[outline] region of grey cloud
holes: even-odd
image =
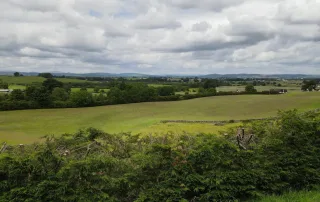
[[[233,40],[228,41],[218,40],[199,40],[188,43],[185,44],[185,45],[168,48],[157,48],[153,50],[159,51],[180,52],[186,52],[207,51],[213,51],[222,49],[237,48],[244,46],[248,46],[253,45],[262,41],[269,40],[270,37],[266,35],[259,33],[249,33],[248,35],[244,36],[237,37],[233,37]]]
[[[211,25],[204,21],[198,23],[194,24],[193,23],[192,30],[192,31],[196,31],[201,32],[206,31],[212,27]]]
[[[10,3],[25,10],[41,11],[44,12],[49,11],[53,11],[57,9],[58,7],[58,0],[56,1],[48,1],[30,0],[8,0],[9,2]]]
[[[320,5],[318,0],[298,0],[294,3],[290,0],[140,0],[60,0],[50,1],[28,0],[9,0],[0,2],[0,8],[4,9],[0,14],[0,25],[2,29],[0,33],[0,70],[7,68],[20,70],[38,70],[45,67],[49,70],[62,71],[87,72],[91,71],[122,72],[167,73],[188,72],[198,73],[203,72],[211,73],[217,71],[222,73],[247,72],[266,72],[266,66],[270,73],[283,71],[288,72],[291,68],[293,73],[299,71],[298,66],[312,73],[319,73],[320,35]],[[90,9],[100,13],[99,17],[90,15]]]
[[[244,2],[244,0],[204,0],[200,2],[199,1],[191,0],[167,0],[168,4],[170,4],[176,7],[183,9],[202,9],[218,11],[222,10],[222,9],[238,5]]]
[[[181,23],[175,20],[171,19],[154,19],[150,18],[152,19],[142,19],[140,20],[138,19],[135,24],[135,27],[141,29],[175,29],[181,27]]]

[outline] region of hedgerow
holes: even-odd
[[[112,135],[92,128],[72,134],[65,134],[60,137],[47,136],[44,142],[31,145],[22,145],[16,146],[4,145],[1,150],[0,159],[0,201],[150,201],[243,201],[258,198],[267,194],[280,194],[290,190],[296,190],[307,189],[320,184],[320,123],[319,115],[315,113],[299,114],[295,111],[281,112],[276,120],[259,121],[247,124],[245,130],[254,133],[248,140],[244,134],[235,135],[233,131],[221,136],[210,134],[179,135],[169,134],[161,137],[132,135],[128,133]]]

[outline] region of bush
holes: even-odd
[[[289,190],[307,189],[319,184],[320,180],[320,130],[320,116],[314,113],[299,115],[296,111],[280,112],[280,117],[274,121],[255,122],[247,126],[255,133],[254,141],[244,150],[239,147],[234,134],[223,136],[212,135],[208,134],[188,135],[167,134],[162,137],[156,136],[141,137],[129,134],[120,134],[110,135],[94,128],[90,128],[72,135],[65,134],[58,138],[48,137],[43,143],[22,147],[10,147],[4,152],[0,154],[0,201],[193,201],[243,201],[257,198],[266,194],[280,194]]]

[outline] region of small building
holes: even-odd
[[[13,91],[10,89],[0,89],[0,93],[9,93]]]
[[[287,89],[270,89],[270,92],[276,92],[280,94],[284,94],[289,92],[288,91]]]

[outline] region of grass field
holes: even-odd
[[[7,76],[0,76],[0,80],[1,80],[9,84],[22,85],[30,84],[35,83],[42,83],[45,79],[46,78],[34,76],[25,76],[21,77]],[[65,83],[81,83],[88,82],[92,82],[94,81],[89,81],[77,79],[63,78],[57,78],[57,80],[58,80]]]
[[[26,88],[26,86],[25,85],[21,85],[11,84],[10,86],[9,84],[9,89],[16,89],[25,90]]]
[[[148,84],[149,87],[157,87],[155,88],[159,87],[170,86],[172,85],[158,84]]]
[[[319,202],[320,200],[320,190],[316,190],[314,191],[307,191],[293,192],[289,193],[279,196],[267,196],[257,202]]]
[[[72,133],[81,128],[95,127],[111,133],[125,132],[144,133],[164,133],[169,131],[203,132],[216,132],[218,126],[208,125],[198,125],[170,124],[163,125],[159,124],[160,120],[220,120],[241,119],[262,118],[276,115],[279,109],[285,110],[296,108],[302,110],[307,110],[316,108],[320,108],[320,92],[298,92],[284,95],[251,95],[211,97],[181,101],[171,102],[159,102],[118,105],[87,108],[61,109],[47,109],[33,110],[11,111],[0,112],[0,141],[6,140],[11,143],[30,143],[47,134],[53,134]]]
[[[271,89],[287,89],[289,93],[290,92],[295,91],[293,92],[300,91],[301,91],[301,87],[299,86],[282,87],[272,86],[256,86],[254,87],[258,90],[256,91],[267,91]],[[218,91],[237,91],[237,90],[241,91],[245,91],[245,86],[222,86],[217,88]]]

